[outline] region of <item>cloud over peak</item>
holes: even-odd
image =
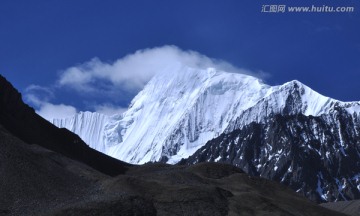
[[[171,70],[164,71],[175,66],[184,66],[201,69],[212,68],[223,71],[246,74],[264,78],[264,73],[254,73],[250,71],[236,67],[225,61],[211,58],[191,50],[185,51],[175,46],[169,45],[160,47],[149,48],[136,51],[112,62],[105,62],[96,57],[86,62],[67,68],[60,73],[59,77],[51,87],[44,87],[33,85],[29,86],[26,91],[26,100],[38,108],[37,112],[44,117],[48,119],[66,117],[70,115],[74,115],[78,110],[85,111],[95,111],[110,115],[124,112],[125,108],[130,101],[123,101],[124,95],[136,95],[156,73],[165,72],[171,73]],[[60,91],[65,91],[74,97],[81,98],[73,104],[85,106],[88,110],[63,104],[59,102],[55,104],[49,102],[57,99],[55,93],[60,93]],[[124,102],[119,104],[119,100]]]
[[[132,54],[130,54],[111,63],[103,62],[99,58],[94,58],[89,61],[79,65],[68,68],[62,72],[58,81],[58,86],[67,86],[81,93],[111,93],[114,89],[121,88],[128,91],[137,91],[143,88],[146,83],[157,73],[171,66],[179,64],[194,68],[198,68],[202,69],[210,67],[225,71],[242,73],[254,75],[252,72],[242,69],[237,68],[229,63],[224,61],[211,58],[194,51],[184,51],[175,46],[166,45],[161,47],[139,50]],[[100,84],[105,82],[105,86]]]

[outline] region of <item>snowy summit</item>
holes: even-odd
[[[360,102],[342,102],[323,96],[312,90],[298,81],[292,81],[279,86],[270,86],[265,84],[260,80],[252,76],[242,74],[219,71],[213,68],[197,69],[181,65],[170,67],[154,76],[143,89],[132,101],[127,111],[122,114],[111,116],[106,116],[98,113],[82,112],[71,118],[52,120],[56,126],[66,128],[76,133],[91,147],[118,159],[135,164],[141,164],[151,161],[165,161],[169,163],[175,163],[182,159],[190,156],[208,141],[218,136],[223,132],[235,129],[254,121],[260,122],[269,116],[277,113],[286,114],[293,114],[300,113],[315,116],[330,112],[337,106],[345,107],[349,113],[359,113]]]

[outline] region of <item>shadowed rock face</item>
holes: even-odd
[[[101,172],[111,175],[116,175],[124,172],[129,165],[98,152],[90,148],[76,135],[65,129],[59,129],[35,113],[34,109],[23,103],[21,95],[5,78],[0,75],[0,122],[6,129],[19,138],[29,144],[37,144],[43,147],[60,153],[68,157],[85,163]]]
[[[231,165],[211,163],[203,163],[191,166],[155,164],[148,164],[140,166],[132,166],[108,157],[88,148],[77,136],[66,130],[58,129],[40,117],[35,114],[34,110],[23,103],[20,95],[4,78],[0,77],[0,215],[137,215],[298,215],[342,215],[315,205],[286,187],[274,182],[256,177],[250,177],[241,170]]]
[[[259,176],[273,180],[289,186],[295,191],[297,191],[312,200],[319,202],[356,199],[360,199],[360,175],[360,136],[360,122],[357,116],[352,116],[340,109],[332,114],[316,117],[299,114],[286,116],[276,115],[269,118],[263,123],[254,123],[220,136],[210,141],[193,155],[186,160],[187,165],[207,161],[217,161],[232,164],[243,169],[250,175]]]

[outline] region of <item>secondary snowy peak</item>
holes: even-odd
[[[298,81],[292,81],[279,86],[268,86],[256,78],[248,75],[222,72],[212,68],[204,69],[196,69],[180,65],[176,65],[161,72],[154,76],[145,87],[133,100],[127,111],[122,114],[109,117],[94,113],[82,113],[70,119],[62,120],[55,120],[54,124],[60,127],[65,127],[81,136],[90,146],[118,159],[131,163],[140,164],[150,161],[166,161],[171,164],[191,155],[208,141],[218,136],[225,131],[231,131],[253,122],[262,122],[266,117],[276,114],[300,114],[316,116],[335,111],[339,107],[346,109],[350,113],[359,113],[359,103],[355,102],[344,103],[321,95]]]
[[[85,112],[81,112],[76,115],[70,118],[60,119],[54,119],[52,123],[58,127],[62,128],[66,128],[80,136],[90,147],[95,149],[101,152],[105,152],[104,137],[104,130],[105,124],[109,121],[109,117],[105,115],[98,113]]]
[[[283,107],[286,109],[285,112],[290,112],[286,114],[289,114],[298,112],[308,116],[318,116],[325,113],[329,112],[329,109],[336,103],[341,102],[322,95],[316,92],[307,86],[296,80],[288,82],[279,87],[278,91],[273,93],[273,97],[279,99],[280,98],[286,99],[281,107]]]
[[[291,114],[286,112],[290,112],[297,113],[293,110],[299,111],[306,116],[319,116],[323,114],[331,113],[335,111],[340,108],[344,108],[347,112],[351,114],[360,113],[360,101],[348,102],[344,102],[330,98],[320,94],[309,87],[296,80],[293,80],[282,85],[273,87],[275,90],[277,87],[278,91],[273,92],[274,96],[272,97],[277,99],[281,98],[286,99],[282,105],[282,106],[287,108],[285,111],[285,114]],[[291,110],[288,106],[292,106]]]
[[[324,114],[333,113],[342,108],[352,115],[360,113],[360,102],[343,102],[321,95],[305,85],[298,81],[294,80],[279,86],[273,86],[264,97],[253,106],[240,114],[235,121],[231,123],[225,131],[229,132],[242,127],[252,122],[261,122],[269,116],[276,114],[290,115],[297,114],[302,114],[306,116],[320,116]]]

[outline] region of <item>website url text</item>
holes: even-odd
[[[306,7],[302,6],[297,6],[277,5],[262,5],[261,12],[264,13],[283,13],[287,12],[292,13],[347,13],[354,12],[355,8],[351,6],[343,7],[325,6],[327,5],[318,6],[312,5],[311,7],[309,6]]]

